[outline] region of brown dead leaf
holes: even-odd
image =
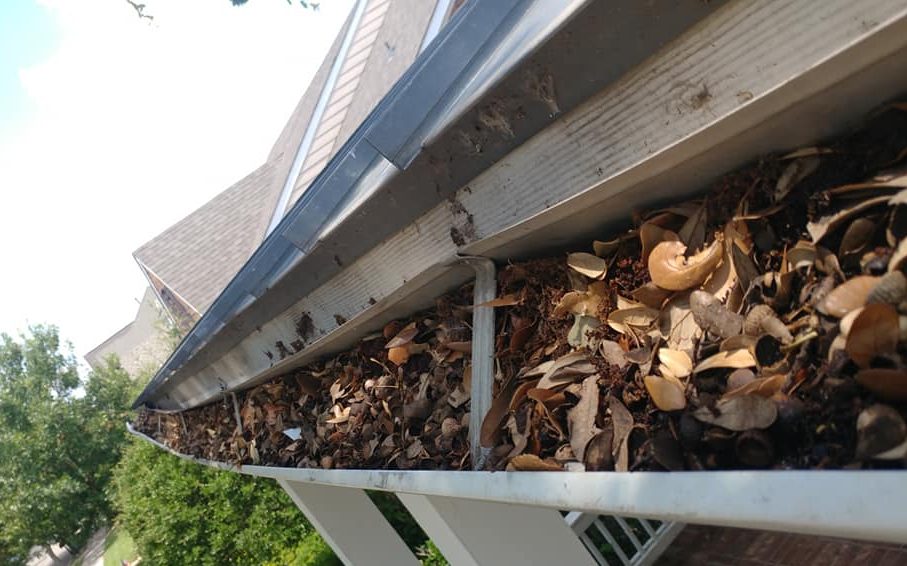
[[[594,424],[598,415],[599,399],[599,390],[597,382],[599,376],[595,374],[585,378],[582,384],[582,389],[579,402],[567,412],[567,420],[570,438],[570,444],[578,460],[582,461],[586,445],[592,437],[600,431]]]
[[[410,354],[409,349],[405,346],[401,346],[399,347],[395,347],[388,350],[388,360],[399,366],[405,364],[409,360]]]
[[[593,364],[589,362],[587,355],[584,351],[579,351],[563,356],[552,363],[548,367],[538,383],[537,387],[542,388],[551,388],[570,383],[576,380],[577,377],[583,377],[593,374],[596,370]],[[527,376],[535,374],[532,373],[526,373]]]
[[[719,368],[731,368],[736,369],[752,367],[756,366],[756,360],[748,349],[740,349],[729,351],[721,351],[699,363],[694,369],[694,373],[699,373],[707,370]]]
[[[794,186],[817,170],[821,162],[820,158],[813,156],[806,156],[791,161],[782,173],[777,182],[773,197],[776,202],[783,200],[790,192]]]
[[[777,417],[777,407],[772,400],[756,395],[747,395],[718,400],[714,409],[707,407],[702,407],[693,412],[693,416],[701,421],[734,431],[743,431],[753,429],[765,429],[772,425]]]
[[[496,444],[501,432],[500,427],[504,418],[508,413],[509,404],[517,387],[517,383],[515,379],[510,379],[502,388],[500,392],[494,399],[491,406],[485,416],[482,423],[480,435],[480,443],[482,447],[493,448]]]
[[[748,395],[756,395],[767,398],[770,398],[781,390],[788,378],[784,373],[767,377],[753,379],[742,385],[733,389],[728,390],[723,396],[724,399]],[[749,371],[747,370],[738,370],[741,371]]]
[[[529,391],[535,388],[539,380],[536,379],[523,382],[516,388],[508,405],[508,409],[511,413],[517,410]]]
[[[690,294],[690,309],[697,324],[702,328],[722,338],[727,338],[740,335],[744,318],[740,315],[730,311],[708,292],[696,290]]]
[[[629,362],[627,354],[621,346],[616,342],[609,340],[602,340],[599,346],[599,352],[608,364],[616,366],[621,369],[625,368]]]
[[[405,327],[385,345],[385,349],[390,349],[408,345],[418,334],[418,330],[415,322],[412,322]]]
[[[715,271],[724,256],[723,234],[718,234],[715,240],[701,251],[686,257],[687,247],[684,243],[677,241],[665,241],[656,245],[649,257],[647,263],[652,281],[661,288],[673,291],[681,291],[693,288],[701,284]]]
[[[681,293],[674,296],[663,308],[659,317],[659,328],[662,335],[665,339],[669,348],[686,352],[691,355],[696,344],[702,336],[703,331],[697,323],[691,312],[689,293]]]
[[[888,195],[868,199],[857,204],[820,218],[807,224],[807,230],[814,244],[818,244],[830,233],[834,231],[848,220],[857,216],[866,214],[870,210],[877,207],[886,206],[890,197]]]
[[[601,323],[597,318],[591,316],[575,315],[574,323],[569,332],[567,338],[568,343],[574,347],[586,347],[589,342],[589,333],[599,327]]]
[[[535,472],[544,471],[563,471],[563,467],[557,463],[544,460],[533,454],[521,454],[513,457],[510,461],[509,467],[512,467],[513,471],[531,471]]]
[[[856,376],[857,382],[864,387],[883,399],[891,401],[907,401],[907,371],[896,369],[878,368],[876,369],[864,369],[859,371]]]
[[[861,368],[867,368],[872,360],[877,357],[895,353],[899,336],[899,315],[893,306],[881,303],[868,304],[854,320],[849,329],[845,348],[851,359]]]
[[[606,426],[604,430],[595,435],[587,444],[584,456],[585,471],[610,471],[615,469],[613,450],[613,433],[612,426]]]
[[[334,416],[330,419],[324,421],[329,424],[341,424],[349,421],[351,409],[351,407],[342,408],[338,405],[334,405],[332,408],[332,412]]]
[[[516,293],[510,293],[483,303],[476,305],[482,307],[499,307],[514,306],[522,304],[522,299],[520,295]]]
[[[893,408],[886,405],[876,404],[865,409],[859,414],[856,424],[858,440],[857,441],[856,454],[858,458],[893,459],[902,459],[907,457],[907,425],[901,415]]]
[[[687,377],[692,373],[693,363],[690,357],[687,353],[680,350],[674,350],[667,348],[659,348],[658,355],[660,361],[670,374],[677,378],[683,378]]]
[[[607,261],[595,255],[583,252],[568,253],[567,261],[567,265],[574,270],[583,275],[592,279],[603,279],[607,273]]]
[[[853,277],[835,288],[816,306],[820,313],[839,318],[853,310],[864,306],[870,293],[880,278],[875,276],[862,275]]]
[[[686,401],[683,386],[675,380],[657,376],[650,375],[644,377],[644,382],[647,390],[653,402],[659,410],[668,412],[681,410],[686,407]]]
[[[616,471],[623,472],[629,471],[629,436],[634,424],[634,419],[622,402],[613,396],[608,395],[608,406],[612,421],[613,430],[612,451],[612,455],[614,459]]]

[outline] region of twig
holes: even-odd
[[[137,3],[132,0],[124,0],[133,7],[137,14],[140,19],[144,18],[149,20],[153,22],[154,18],[152,15],[143,13],[146,6],[144,3]]]

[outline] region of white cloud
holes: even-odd
[[[0,330],[12,333],[29,323],[55,322],[81,355],[132,319],[145,284],[130,255],[134,249],[261,164],[348,13],[352,0],[325,1],[316,13],[280,0],[252,0],[243,7],[232,7],[228,0],[144,0],[155,23],[139,20],[126,0],[41,0],[55,17],[60,33],[57,52],[37,66],[19,71],[22,83],[35,108],[32,118],[11,135],[5,132],[0,153]]]

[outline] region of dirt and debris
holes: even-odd
[[[221,401],[174,415],[144,411],[139,414],[134,426],[180,452],[207,459],[238,464],[264,464],[295,467],[429,469],[461,469],[469,467],[468,431],[471,334],[471,284],[438,300],[435,308],[403,321],[392,321],[379,332],[365,337],[355,349],[234,395],[225,395]]]
[[[907,457],[907,105],[893,105],[874,114],[860,130],[836,141],[766,158],[718,180],[699,198],[636,214],[633,228],[558,256],[501,266],[498,297],[488,303],[496,312],[495,399],[481,429],[481,442],[492,451],[486,469],[601,471],[746,469],[904,468]],[[469,286],[438,300],[437,308],[386,326],[383,332],[363,339],[355,349],[219,402],[175,416],[144,412],[137,417],[136,427],[183,453],[233,463],[332,468],[470,469],[467,433],[469,412],[471,290]]]

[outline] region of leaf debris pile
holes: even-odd
[[[548,259],[507,266],[502,272],[497,310],[499,374],[495,404],[483,423],[482,443],[493,450],[487,468],[515,470],[698,470],[752,468],[824,468],[903,467],[907,453],[907,237],[907,111],[896,104],[864,129],[837,143],[767,159],[718,181],[705,197],[641,214],[632,230],[557,260]]]
[[[716,182],[705,197],[638,214],[632,230],[566,255],[506,265],[499,272],[499,296],[486,304],[496,310],[495,399],[483,423],[480,442],[491,450],[486,469],[597,471],[903,467],[907,456],[907,174],[907,105],[895,105],[876,115],[863,129],[833,143],[764,159]],[[178,414],[140,413],[135,427],[182,453],[232,463],[331,468],[470,469],[468,443],[470,286],[439,300],[436,308],[363,339],[355,349],[203,407]]]
[[[352,350],[239,393],[225,395],[221,401],[177,414],[141,411],[133,426],[179,452],[206,459],[237,464],[261,464],[294,467],[335,468],[451,469],[469,468],[468,432],[471,336],[471,284],[452,294],[438,299],[436,308],[404,322],[396,321],[384,326],[383,331],[366,337]]]

